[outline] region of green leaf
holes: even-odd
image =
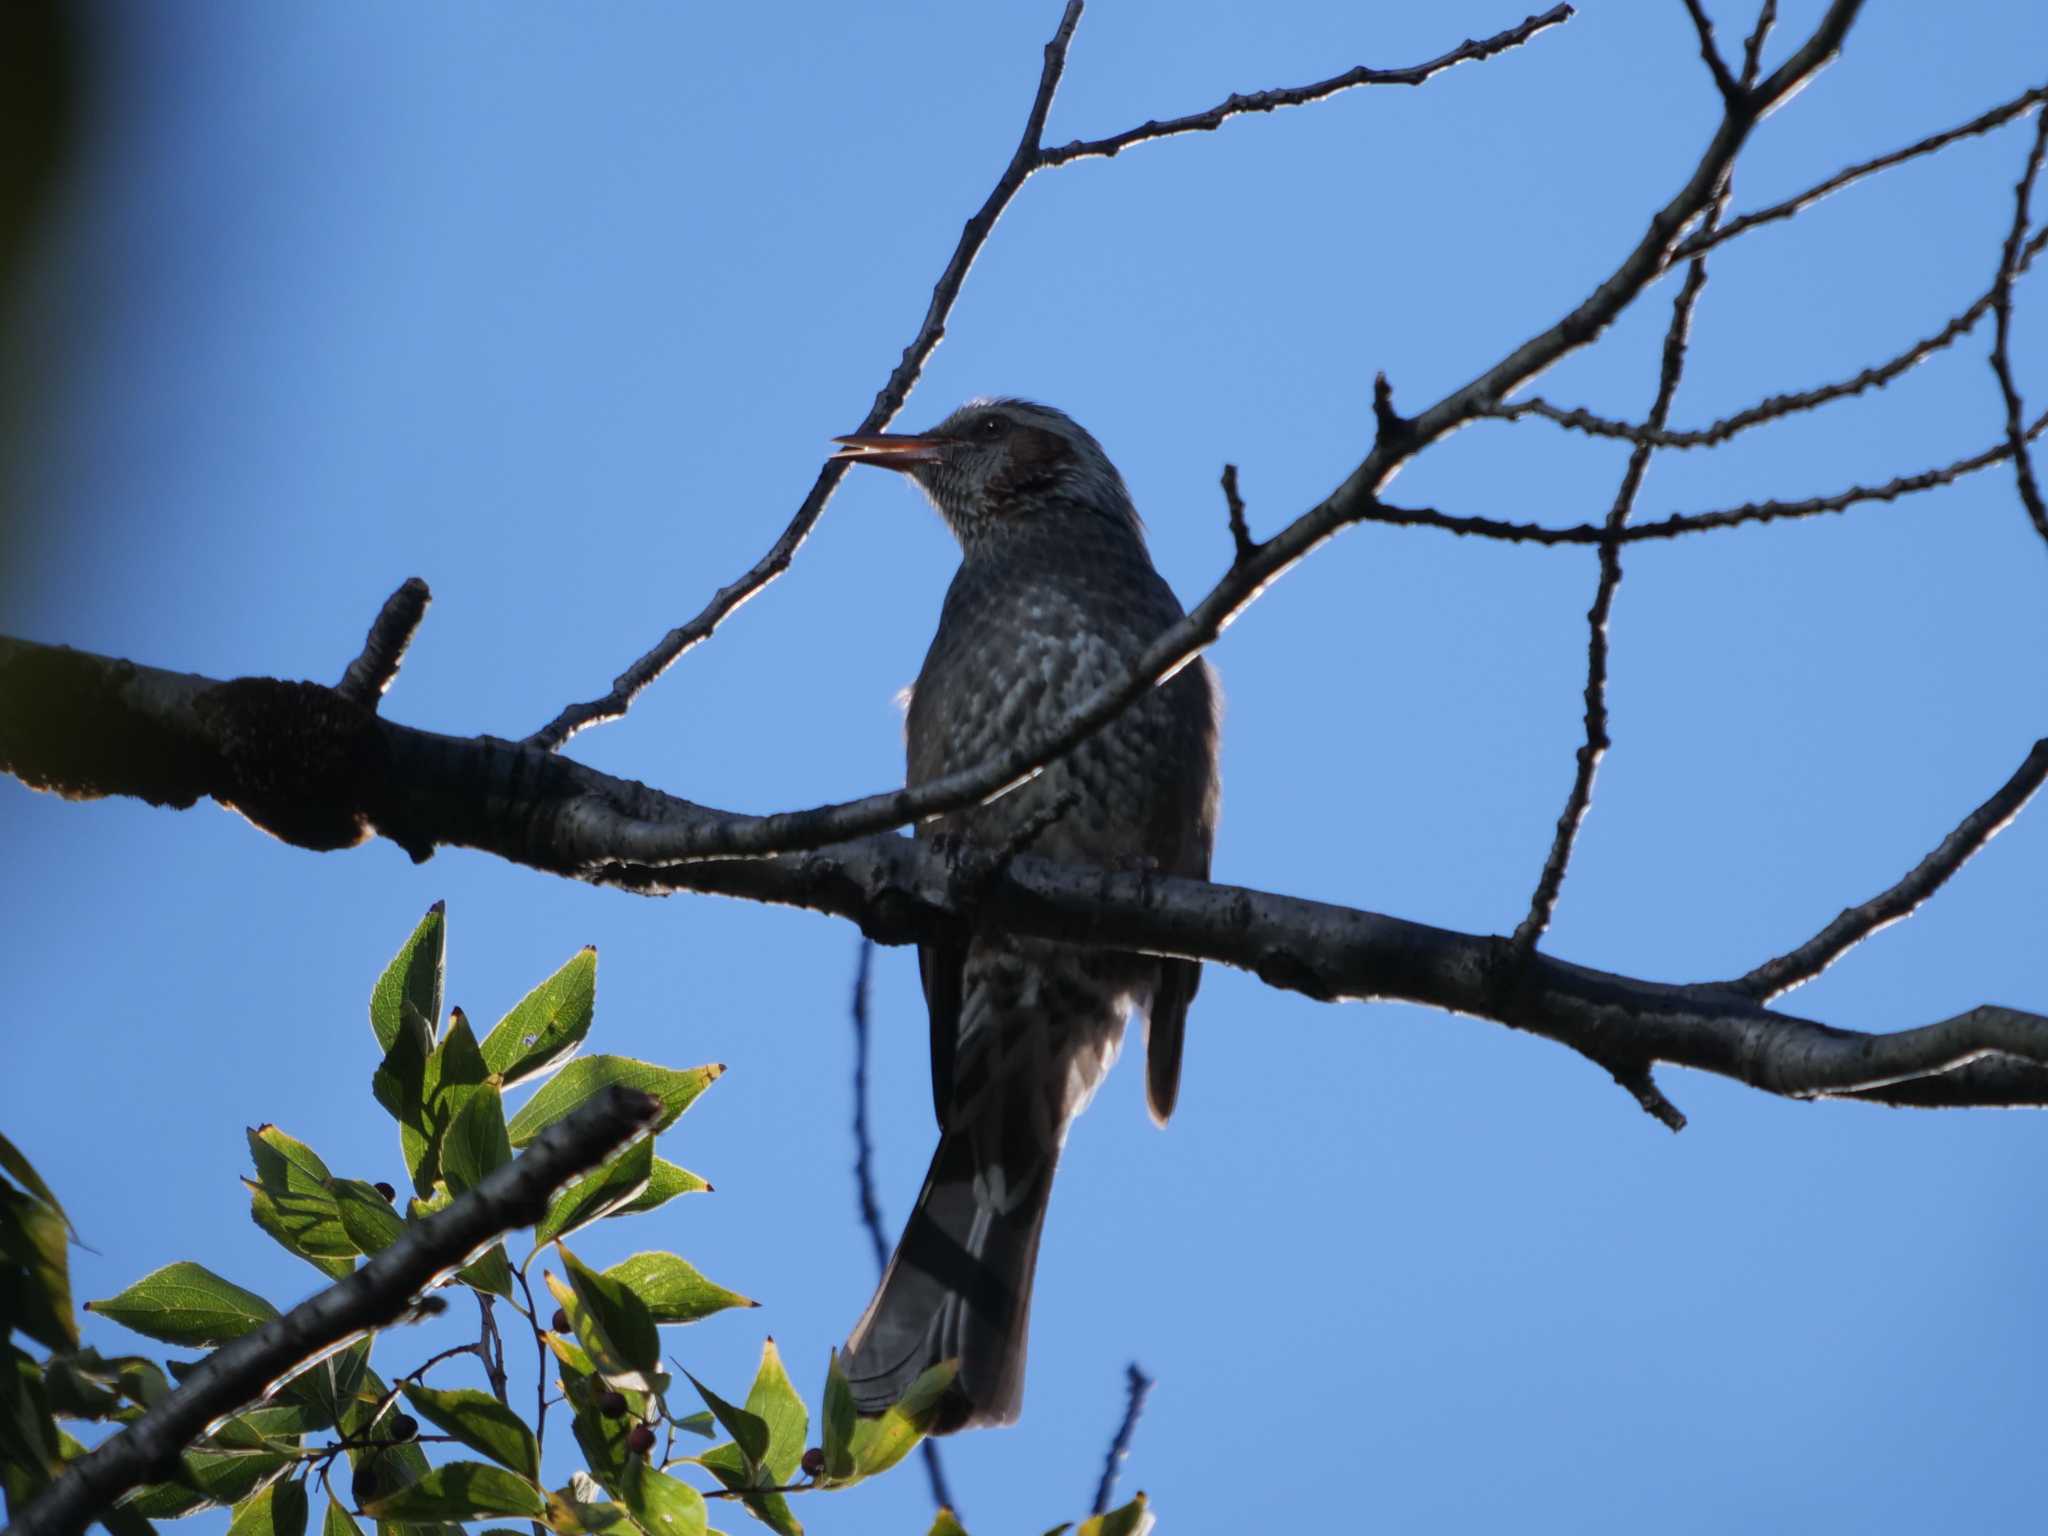
[[[484,1086],[490,1074],[463,1012],[458,1008],[451,1011],[447,1030],[428,1058],[425,1076],[425,1092],[429,1119],[438,1136],[463,1101],[463,1091]]]
[[[650,1176],[645,1189],[634,1199],[609,1213],[612,1217],[654,1210],[679,1195],[710,1191],[712,1186],[699,1176],[656,1155],[652,1161]]]
[[[576,1050],[588,1032],[593,1016],[597,951],[587,946],[516,1005],[489,1033],[481,1044],[483,1058],[502,1087],[512,1087],[553,1067]]]
[[[499,1089],[485,1085],[464,1092],[440,1135],[439,1154],[440,1171],[452,1193],[459,1195],[473,1188],[492,1172],[510,1161],[512,1156]]]
[[[770,1445],[771,1433],[769,1426],[758,1414],[739,1407],[718,1396],[694,1376],[685,1372],[713,1415],[728,1434],[743,1461],[741,1487],[752,1484]],[[706,1465],[716,1466],[707,1460]]]
[[[408,1380],[401,1390],[417,1412],[469,1447],[535,1482],[540,1474],[536,1439],[522,1418],[484,1392],[469,1389],[437,1390]]]
[[[178,1345],[218,1345],[248,1333],[280,1315],[265,1299],[225,1280],[197,1263],[183,1261],[162,1267],[111,1298],[86,1303],[86,1309],[155,1339]]]
[[[628,1143],[591,1172],[568,1183],[556,1192],[535,1232],[536,1250],[614,1211],[638,1196],[649,1182],[653,1159],[653,1139],[644,1135]]]
[[[565,1488],[548,1495],[545,1523],[558,1536],[580,1536],[584,1532],[595,1536],[632,1536],[637,1530],[624,1504],[581,1498],[573,1489]]]
[[[60,1459],[61,1433],[53,1419],[47,1398],[43,1370],[29,1355],[0,1339],[0,1471],[11,1509],[18,1512],[22,1499],[47,1484],[51,1471]]]
[[[403,1157],[416,1189],[424,1192],[434,1183],[435,1173],[431,1157],[432,1135],[426,1109],[426,1066],[434,1049],[430,1027],[423,1016],[408,1004],[402,1010],[395,1036],[372,1079],[373,1097],[398,1123]]]
[[[759,1306],[757,1302],[712,1283],[683,1259],[666,1252],[640,1252],[604,1270],[605,1276],[624,1285],[640,1298],[657,1324],[686,1324],[728,1308]]]
[[[289,1480],[272,1484],[236,1505],[227,1536],[304,1536],[308,1514],[307,1486],[301,1481]]]
[[[422,1477],[400,1489],[364,1503],[361,1513],[379,1520],[466,1520],[499,1515],[536,1519],[546,1513],[545,1499],[531,1481],[498,1467],[482,1462],[457,1461],[430,1468]]]
[[[341,1225],[361,1253],[374,1255],[395,1242],[404,1231],[404,1222],[392,1205],[373,1185],[360,1180],[336,1179],[330,1185]]]
[[[401,1032],[404,1006],[409,1003],[431,1037],[440,1015],[445,948],[445,904],[437,901],[428,911],[376,983],[370,1003],[370,1022],[381,1050],[388,1054]]]
[[[167,1520],[181,1518],[212,1506],[212,1501],[205,1495],[179,1482],[167,1481],[142,1485],[123,1501],[122,1507],[140,1517],[151,1520]]]
[[[659,1334],[646,1306],[627,1287],[588,1268],[564,1245],[556,1245],[568,1273],[567,1285],[548,1273],[547,1284],[571,1319],[573,1330],[600,1373],[615,1386],[649,1390],[660,1352]]]
[[[851,1478],[854,1471],[852,1442],[859,1421],[849,1382],[834,1349],[829,1360],[827,1380],[823,1396],[823,1479],[834,1482]]]
[[[644,1459],[630,1458],[623,1474],[621,1496],[637,1525],[650,1536],[703,1536],[707,1523],[706,1503],[698,1490],[649,1466]]]
[[[287,1380],[271,1400],[274,1405],[289,1406],[302,1414],[302,1422],[308,1431],[333,1427],[342,1423],[347,1406],[362,1388],[373,1338],[366,1335],[306,1367]]]
[[[355,1246],[341,1223],[332,1199],[319,1203],[296,1196],[277,1197],[257,1182],[246,1178],[242,1181],[251,1194],[251,1221],[285,1248],[334,1280],[346,1276],[354,1269]]]
[[[288,1452],[272,1449],[242,1448],[203,1443],[188,1449],[180,1458],[184,1480],[218,1504],[235,1505],[279,1478],[297,1462]]]
[[[758,1469],[749,1471],[742,1453],[735,1444],[728,1442],[715,1447],[694,1459],[713,1473],[728,1488],[741,1492],[741,1502],[751,1515],[769,1526],[781,1536],[803,1536],[803,1526],[795,1519],[782,1493],[769,1491],[744,1491],[759,1486],[766,1478]]]
[[[706,1439],[714,1438],[716,1422],[714,1416],[707,1410],[700,1411],[672,1421],[673,1427],[679,1431],[695,1434]]]
[[[685,1070],[673,1070],[619,1056],[598,1055],[574,1059],[536,1092],[513,1118],[508,1129],[513,1146],[524,1146],[543,1130],[610,1085],[618,1083],[656,1095],[663,1103],[663,1114],[652,1130],[656,1133],[667,1128],[725,1070],[723,1065],[711,1065]]]
[[[27,1193],[47,1206],[70,1226],[69,1219],[57,1199],[29,1161],[4,1135],[0,1135],[0,1169],[20,1183]]]
[[[360,1527],[346,1509],[330,1495],[325,1514],[321,1536],[363,1536]]]
[[[76,1349],[79,1341],[72,1305],[67,1253],[68,1226],[59,1209],[10,1189],[0,1192],[0,1280],[0,1301],[8,1302],[6,1321],[54,1351]]]
[[[457,1277],[476,1290],[508,1298],[513,1295],[513,1276],[508,1255],[503,1242],[494,1244],[478,1259],[458,1269]]]
[[[941,1506],[926,1536],[968,1536],[968,1534],[950,1509]]]
[[[769,1427],[769,1443],[765,1456],[760,1458],[772,1482],[780,1484],[789,1482],[800,1465],[808,1430],[808,1412],[800,1396],[794,1389],[772,1337],[765,1340],[761,1363],[746,1402],[746,1408]]]
[[[1083,1521],[1076,1531],[1074,1536],[1141,1536],[1152,1527],[1154,1520],[1147,1507],[1146,1495],[1140,1492],[1126,1505]]]
[[[852,1439],[856,1477],[871,1477],[891,1468],[908,1455],[928,1430],[957,1371],[956,1363],[948,1360],[921,1373],[901,1399],[878,1418],[860,1420]]]

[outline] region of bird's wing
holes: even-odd
[[[962,945],[926,945],[919,948],[919,964],[929,1015],[931,1076],[935,1114],[942,1132],[949,1129],[954,1096],[955,1066],[962,999],[962,978],[967,950]]]

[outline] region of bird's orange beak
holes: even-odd
[[[948,440],[942,437],[879,433],[836,437],[832,440],[842,446],[831,455],[831,459],[865,463],[900,471],[909,471],[917,465],[940,460]]]

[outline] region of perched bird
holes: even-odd
[[[881,1413],[929,1366],[957,1359],[957,1374],[934,1431],[1012,1422],[1020,1411],[1032,1280],[1051,1184],[1066,1133],[1115,1060],[1129,1012],[1146,1016],[1149,1111],[1163,1125],[1177,1097],[1186,1013],[1199,983],[1200,965],[986,931],[967,942],[921,947],[920,965],[929,1015],[934,1102],[941,1135],[924,1187],[879,1287],[842,1355],[858,1409]],[[839,456],[908,473],[956,534],[963,556],[910,702],[905,733],[911,786],[981,763],[1071,711],[1183,614],[1152,562],[1125,483],[1094,438],[1059,410],[1010,399],[969,402],[928,434],[841,437]],[[1218,809],[1218,693],[1207,664],[1198,660],[1041,774],[993,801],[919,826],[916,833],[1000,848],[1067,801],[1031,844],[1031,852],[1066,862],[1207,877]]]

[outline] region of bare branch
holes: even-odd
[[[1866,368],[1850,378],[1802,391],[1775,395],[1697,430],[1666,430],[1600,416],[1582,408],[1564,408],[1539,397],[1497,406],[1483,414],[1496,419],[1514,420],[1533,415],[1590,435],[1664,448],[1714,447],[1755,426],[1884,386],[1970,332],[1994,304],[1998,290],[1996,283],[1939,330],[1884,362]],[[2014,277],[2025,272],[2048,241],[2048,227],[2023,245],[2013,269]]]
[[[1985,133],[2021,115],[2048,98],[2048,87],[2036,88],[1961,125],[1929,136],[1905,147],[1849,167],[1789,199],[1737,217],[1715,231],[1701,231],[1680,242],[1669,252],[1669,265],[1691,258],[1757,227],[1793,217],[1834,192],[1860,180],[1920,156],[1937,151],[1961,139]]]
[[[2010,364],[2009,345],[2012,314],[2011,294],[2013,279],[2020,267],[2020,253],[2030,220],[2029,200],[2048,148],[2048,110],[2039,114],[2034,141],[2016,189],[2013,221],[2003,249],[1993,293],[1996,316],[1995,340],[1990,360],[1999,384],[2005,411],[2006,440],[2012,452],[2018,491],[2034,527],[2044,540],[2048,540],[2048,504],[2044,502],[2022,427],[2024,408]]]
[[[1543,30],[1569,20],[1575,11],[1571,4],[1561,4],[1486,39],[1466,42],[1439,57],[1416,65],[1387,69],[1360,66],[1321,82],[1297,87],[1268,89],[1233,95],[1209,110],[1163,121],[1155,119],[1115,135],[1095,140],[1078,140],[1042,152],[1041,165],[1052,167],[1091,157],[1111,157],[1136,144],[1187,133],[1213,131],[1232,117],[1311,103],[1360,86],[1387,85],[1415,86],[1456,65],[1483,60],[1523,44]]]
[[[1240,565],[1254,558],[1258,552],[1258,543],[1250,536],[1245,506],[1239,490],[1237,465],[1227,463],[1222,471],[1221,485],[1227,504],[1228,525],[1232,536],[1234,552],[1233,565]]]
[[[1760,72],[1762,50],[1777,19],[1777,0],[1763,0],[1754,29],[1745,41],[1742,71],[1742,82],[1745,87],[1752,85]]]
[[[1989,798],[1961,821],[1926,858],[1893,886],[1857,906],[1845,910],[1821,932],[1797,948],[1766,962],[1727,986],[1764,1002],[1817,976],[1843,954],[1879,929],[1907,916],[1942,887],[1977,852],[2015,818],[2048,776],[2048,737],[2036,742],[2016,772]]]
[[[12,1536],[74,1536],[128,1491],[162,1472],[210,1424],[260,1397],[278,1382],[366,1330],[388,1325],[412,1307],[420,1294],[500,1234],[538,1221],[551,1191],[653,1126],[661,1106],[652,1095],[614,1085],[541,1134],[523,1153],[435,1215],[407,1228],[405,1234],[354,1272],[273,1321],[222,1347],[200,1363],[162,1403],[73,1462],[14,1519]]]
[[[1605,695],[1608,655],[1607,629],[1614,595],[1622,578],[1620,548],[1611,537],[1599,546],[1600,575],[1588,620],[1588,660],[1584,696],[1585,737],[1576,754],[1576,772],[1527,912],[1512,937],[1513,950],[1524,957],[1534,949],[1551,920],[1579,829],[1588,810],[1600,762],[1610,745]],[[1651,428],[1660,430],[1667,421],[1683,371],[1692,315],[1708,276],[1703,258],[1694,260],[1675,300],[1661,352],[1659,381],[1649,418]],[[1639,443],[1633,450],[1604,527],[1610,536],[1626,528],[1654,449]],[[1707,215],[1711,223],[1725,204],[1726,191]]]
[[[886,427],[899,411],[945,332],[946,322],[973,263],[1005,209],[1029,177],[1042,166],[1040,139],[1083,8],[1083,0],[1069,0],[1054,36],[1045,46],[1042,73],[1017,146],[991,193],[967,223],[935,287],[922,323],[855,432],[870,433]],[[698,615],[674,629],[615,680],[611,691],[601,698],[567,708],[550,723],[526,739],[530,744],[555,752],[583,728],[622,716],[637,696],[687,651],[708,638],[730,614],[786,571],[813,528],[846,471],[846,460],[827,459],[793,518],[768,551],[744,574],[718,591]]]
[[[1106,1453],[1104,1468],[1098,1483],[1091,1512],[1096,1515],[1105,1514],[1110,1507],[1121,1466],[1128,1456],[1137,1425],[1155,1381],[1143,1371],[1135,1360],[1126,1366],[1127,1400],[1124,1415]]]
[[[1731,73],[1715,42],[1713,25],[1700,0],[1682,0],[1697,32],[1702,59],[1707,66],[1717,88],[1726,102],[1739,103],[1745,91]]]
[[[432,599],[427,584],[419,577],[408,578],[385,602],[372,625],[360,654],[352,661],[335,691],[345,699],[373,710],[396,677],[405,654]]]
[[[1467,935],[1328,904],[1145,871],[1105,871],[1020,854],[992,879],[977,873],[973,852],[949,854],[907,837],[880,836],[787,857],[652,867],[588,854],[603,829],[721,819],[722,813],[512,742],[439,736],[365,714],[269,707],[307,692],[332,700],[332,689],[260,679],[219,682],[60,648],[0,638],[0,768],[31,784],[82,798],[117,793],[184,807],[205,794],[233,802],[245,755],[272,766],[267,792],[298,807],[292,815],[267,819],[270,800],[257,801],[252,819],[281,835],[353,820],[422,857],[441,844],[474,847],[529,867],[648,895],[686,890],[799,907],[851,920],[880,943],[956,942],[981,922],[1026,936],[1228,964],[1315,999],[1399,1000],[1496,1021],[1555,1040],[1600,1062],[1664,1062],[1711,1071],[1776,1094],[1832,1093],[1927,1106],[2048,1104],[2048,1018],[2002,1009],[1971,1023],[1943,1025],[1935,1080],[1894,1081],[1898,1056],[1867,1072],[1872,1046],[1886,1040],[1771,1011],[1730,984],[1672,986],[1581,968],[1536,952],[1518,964],[1507,939]],[[357,764],[353,778],[323,764],[327,756]]]

